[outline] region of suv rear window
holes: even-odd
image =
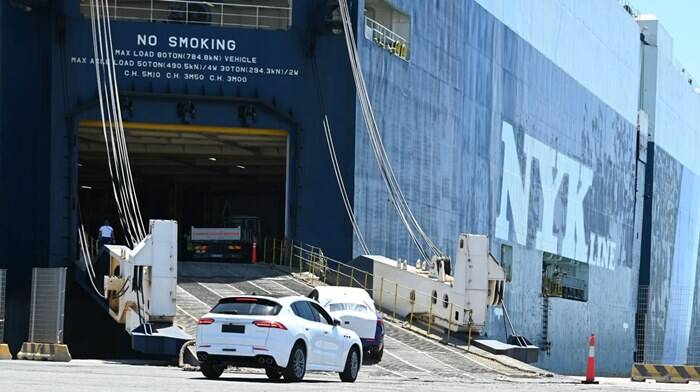
[[[232,298],[223,298],[211,311],[211,313],[238,315],[249,315],[256,316],[277,315],[281,309],[281,305],[273,301],[259,298],[239,297],[234,297]]]

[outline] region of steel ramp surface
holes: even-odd
[[[363,371],[385,377],[419,379],[428,381],[447,378],[465,382],[487,382],[496,379],[518,378],[520,382],[530,380],[541,383],[545,380],[530,373],[512,368],[466,352],[458,348],[448,346],[408,330],[393,322],[385,321],[386,331],[384,356],[380,363],[363,365]],[[293,295],[308,295],[313,288],[282,269],[273,268],[270,264],[245,264],[190,262],[180,262],[178,267],[177,310],[176,324],[194,337],[196,333],[196,320],[211,309],[219,299],[230,295],[255,294],[275,297]],[[546,380],[561,382],[561,379],[549,378]]]

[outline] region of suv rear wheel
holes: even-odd
[[[341,382],[354,382],[359,374],[360,364],[360,355],[359,351],[356,346],[353,346],[348,354],[344,370],[340,375]]]
[[[286,368],[282,372],[286,381],[293,382],[297,382],[302,380],[305,374],[306,368],[306,354],[303,346],[299,343],[294,345],[291,351],[289,360]]]
[[[226,368],[224,364],[212,362],[213,361],[205,361],[200,364],[200,369],[202,373],[206,378],[211,379],[218,379]]]

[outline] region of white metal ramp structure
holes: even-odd
[[[105,245],[109,252],[109,267],[108,274],[104,276],[104,295],[107,302],[109,314],[115,321],[123,325],[132,338],[132,348],[143,353],[167,355],[177,355],[182,344],[191,337],[173,324],[176,314],[176,293],[178,264],[177,259],[177,225],[176,221],[151,220],[149,226],[149,234],[132,249],[125,246],[113,245]]]

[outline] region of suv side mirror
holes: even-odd
[[[341,325],[341,321],[339,319],[335,318],[334,317],[333,322],[334,326],[339,326]]]

